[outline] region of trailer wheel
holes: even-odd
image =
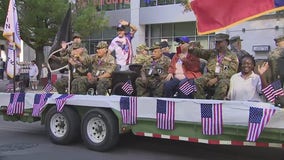
[[[110,149],[116,145],[119,139],[118,121],[117,120],[114,114],[109,111],[103,109],[97,108],[91,110],[85,114],[82,121],[81,132],[82,138],[85,144],[89,149],[97,151],[105,151]]]
[[[65,107],[62,112],[57,112],[57,111],[56,107],[51,107],[53,108],[50,108],[46,115],[45,126],[46,129],[49,137],[53,143],[58,144],[68,144],[75,141],[80,135],[80,118],[78,114],[71,108]]]

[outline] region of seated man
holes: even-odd
[[[145,62],[141,70],[141,77],[137,78],[135,83],[137,88],[137,96],[150,96],[152,92],[152,96],[157,97],[162,97],[163,93],[163,87],[165,79],[167,75],[167,71],[170,63],[170,59],[162,54],[160,44],[155,43],[151,48],[152,54],[152,59],[146,63]]]
[[[181,38],[176,38],[176,42],[177,41],[179,45],[180,51],[177,52],[172,59],[171,62],[168,72],[169,73],[167,77],[166,76],[166,81],[164,85],[164,97],[173,97],[176,92],[178,92],[178,97],[181,98],[193,98],[193,95],[188,93],[184,92],[178,88],[185,83],[188,79],[192,79],[197,78],[201,76],[200,67],[200,59],[194,55],[193,55],[189,52],[190,42],[189,44],[190,41],[188,37],[179,37]]]
[[[92,72],[89,72],[86,76],[76,79],[72,82],[72,93],[83,94],[87,94],[87,91],[90,86],[95,86],[97,95],[104,95],[108,92],[107,91],[111,86],[111,77],[112,73],[115,69],[116,66],[114,57],[108,51],[108,45],[106,41],[100,41],[96,47],[96,49],[97,53],[91,58],[92,64]]]
[[[62,42],[61,47],[62,45],[62,49],[60,53],[60,57],[52,56],[51,58],[55,60],[59,63],[66,64],[64,63],[69,63],[70,70],[72,77],[71,82],[72,84],[72,80],[82,76],[86,76],[89,68],[90,61],[87,49],[85,48],[81,42],[81,38],[79,34],[74,34],[73,38],[73,42],[71,46],[72,47],[67,47],[67,46],[66,42]],[[62,94],[67,93],[65,88],[68,88],[68,78],[64,78],[59,80],[54,84],[56,89],[58,93]]]
[[[231,53],[229,49],[227,48],[229,43],[229,35],[221,33],[215,35],[215,50],[207,50],[196,48],[190,49],[192,54],[194,54],[208,61],[207,66],[207,72],[201,77],[194,80],[196,85],[197,91],[194,97],[200,99],[205,99],[206,95],[203,89],[214,88],[215,92],[213,93],[212,98],[222,100],[226,97],[229,86],[231,76],[237,72],[238,66],[238,59],[236,55]]]
[[[144,44],[139,45],[136,49],[136,55],[134,57],[133,64],[140,64],[142,65],[148,61],[152,60],[151,59],[151,57],[148,53],[149,48]]]
[[[264,73],[268,68],[268,64],[269,63],[265,62],[260,66],[258,66],[258,72],[260,76],[254,73],[253,70],[255,65],[255,61],[253,57],[250,55],[244,55],[241,59],[241,68],[241,72],[235,74],[231,77],[230,82],[230,88],[228,94],[228,99],[233,100],[254,101],[261,101],[260,93],[261,94],[262,93],[262,89],[266,86],[265,80]]]

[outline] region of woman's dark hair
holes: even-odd
[[[253,56],[249,54],[245,54],[247,55],[242,56],[239,63],[242,64],[242,62],[244,58],[248,58],[251,59],[252,63],[253,61],[253,66],[257,65],[256,64],[255,60]]]

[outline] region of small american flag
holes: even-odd
[[[121,97],[120,102],[120,111],[122,116],[123,124],[128,124],[133,125],[131,124],[136,124],[137,120],[137,97]]]
[[[7,108],[7,115],[22,114],[24,113],[25,99],[25,93],[13,93],[11,94],[10,95],[10,102]]]
[[[254,107],[250,107],[249,114],[248,131],[247,137],[247,141],[256,141],[260,135],[265,126],[269,121],[272,116],[274,115],[275,111],[275,109],[267,109]]]
[[[40,113],[44,107],[44,106],[46,103],[48,98],[51,97],[52,94],[48,93],[43,93],[45,94],[35,94],[33,108],[32,116],[35,117],[39,117]]]
[[[134,90],[132,84],[130,80],[129,80],[123,84],[122,89],[124,91],[129,95],[131,95],[132,94]]]
[[[50,93],[53,89],[53,87],[51,83],[49,83],[43,88],[43,92],[46,93]]]
[[[175,103],[174,101],[158,100],[157,101],[157,109],[156,114],[157,124],[157,128],[165,130],[172,130],[174,129],[175,115]]]
[[[269,100],[267,101],[274,102],[275,100],[275,96],[280,96],[284,95],[284,92],[281,86],[281,84],[280,80],[278,80],[274,82],[269,85],[263,89],[262,90],[262,91],[267,99]]]
[[[64,106],[67,100],[73,96],[73,94],[64,94],[55,99],[56,103],[57,110],[58,112],[62,112]]]
[[[196,86],[194,82],[194,79],[188,79],[181,85],[180,85],[179,89],[183,94],[188,95],[192,93],[192,92],[196,92],[197,91]]]
[[[222,118],[222,105],[221,103],[219,104],[201,104],[201,115],[202,129],[202,133],[205,135],[217,135],[222,134],[223,121]]]

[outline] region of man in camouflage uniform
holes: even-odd
[[[86,94],[89,87],[95,87],[97,95],[104,95],[108,92],[107,91],[111,86],[111,76],[113,71],[115,70],[116,66],[115,60],[108,50],[108,45],[106,41],[100,41],[96,47],[96,49],[97,53],[91,58],[92,62],[92,72],[87,73],[87,76],[81,77],[79,79],[75,79],[72,83],[72,91],[78,94]]]
[[[242,42],[240,41],[244,41],[239,37],[241,36],[235,36],[231,37],[229,41],[230,43],[231,51],[232,53],[237,55],[239,62],[240,63],[241,63],[241,58],[245,55],[249,55],[249,53],[247,51],[243,50],[242,49],[242,44],[241,44]],[[240,71],[241,67],[240,68],[241,64],[240,65],[239,63],[238,71]]]
[[[205,73],[202,77],[195,79],[195,83],[197,88],[197,91],[195,95],[195,98],[202,99],[206,99],[206,95],[203,89],[212,88],[212,86],[215,90],[215,92],[211,98],[216,99],[223,100],[226,96],[227,92],[229,88],[230,80],[231,76],[237,72],[238,66],[239,65],[237,56],[236,55],[231,53],[227,47],[229,43],[229,35],[221,33],[217,34],[216,33],[215,40],[216,42],[214,50],[207,50],[196,48],[192,49],[192,53],[197,55],[198,56],[207,60],[208,61],[207,66],[207,73]]]
[[[71,82],[73,81],[72,80],[82,76],[86,76],[88,71],[90,70],[90,60],[87,49],[85,48],[81,42],[81,36],[78,34],[74,34],[73,38],[73,42],[71,46],[67,49],[67,44],[66,42],[62,42],[61,47],[62,45],[62,49],[60,53],[60,57],[57,57],[53,56],[52,58],[58,61],[58,63],[69,63],[69,67],[72,77]],[[58,93],[62,94],[67,93],[65,88],[68,88],[68,78],[66,77],[57,81],[54,85],[57,90]],[[71,93],[73,93],[72,90]]]
[[[141,77],[137,78],[135,82],[137,89],[137,96],[151,96],[151,92],[153,97],[162,97],[163,93],[163,87],[165,79],[167,75],[167,71],[170,64],[170,59],[162,54],[160,44],[156,43],[151,47],[152,55],[152,59],[144,64],[141,70]]]
[[[270,67],[271,77],[269,77],[268,82],[269,83],[271,83],[277,80],[277,79],[281,79],[281,80],[283,84],[283,77],[280,76],[280,72],[281,70],[279,68],[279,60],[284,59],[284,35],[281,35],[274,39],[277,46],[277,48],[270,52],[268,58],[268,62]]]
[[[144,44],[139,45],[136,49],[136,54],[133,61],[133,64],[138,64],[142,65],[146,62],[150,61],[151,60],[151,56],[148,53],[149,48]]]

